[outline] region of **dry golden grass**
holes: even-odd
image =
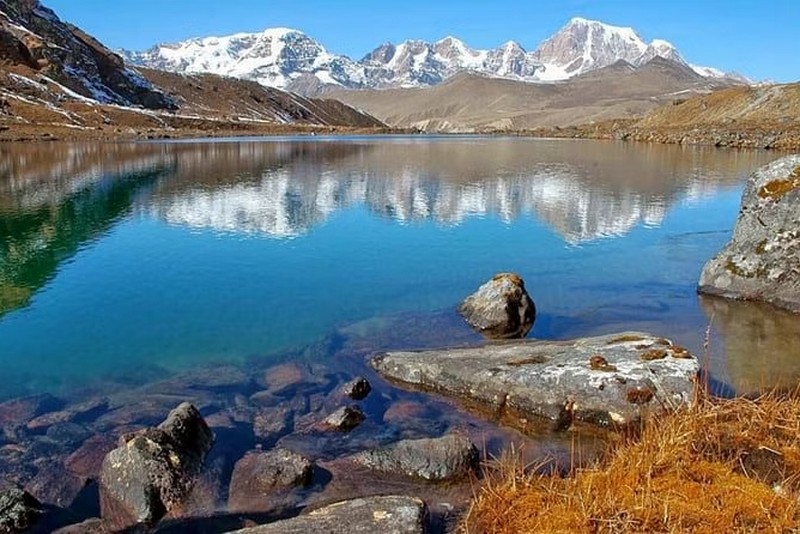
[[[537,474],[522,468],[510,454],[496,462],[495,470],[479,489],[462,526],[468,533],[589,532],[795,532],[800,524],[798,493],[800,485],[800,400],[797,396],[772,393],[756,399],[700,400],[692,407],[654,419],[645,424],[638,436],[623,440],[594,466],[577,470],[568,477]]]

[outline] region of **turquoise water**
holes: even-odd
[[[451,312],[462,298],[497,271],[516,271],[524,278],[540,312],[531,336],[557,338],[635,328],[652,330],[700,352],[711,315],[720,326],[709,358],[717,379],[740,384],[765,371],[738,365],[724,339],[742,311],[720,311],[717,302],[701,303],[694,291],[701,267],[729,238],[738,208],[742,182],[751,170],[779,156],[775,153],[580,141],[479,138],[355,138],[236,140],[176,143],[7,145],[0,147],[0,377],[0,398],[42,391],[61,392],[106,382],[135,381],[210,363],[278,359],[289,349],[305,346],[351,324],[410,313],[420,317],[419,329],[426,328],[426,317]],[[769,311],[757,315],[788,322],[790,338],[798,324],[791,318],[772,318]]]

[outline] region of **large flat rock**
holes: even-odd
[[[623,425],[639,420],[642,416],[690,402],[694,395],[699,367],[698,361],[684,349],[663,338],[644,333],[626,332],[567,341],[525,341],[491,344],[479,347],[408,352],[389,352],[372,358],[371,365],[386,378],[418,387],[470,400],[497,412],[508,412],[520,418],[546,418],[558,428],[566,427],[574,420],[605,426]]]
[[[406,496],[382,496],[361,498],[332,504],[297,517],[268,524],[236,531],[236,534],[372,534],[420,534],[424,532],[425,505],[420,499]]]
[[[748,179],[743,195],[739,214],[732,239],[723,250],[705,265],[698,285],[701,292],[737,299],[764,301],[800,314],[800,154],[782,158],[755,171]]]

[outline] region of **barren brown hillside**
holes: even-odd
[[[640,127],[691,127],[715,125],[729,125],[738,123],[750,126],[764,126],[768,124],[781,125],[797,124],[800,119],[800,83],[757,87],[741,86],[718,91],[688,100],[677,105],[663,107],[650,114],[636,125]]]
[[[331,96],[362,109],[393,126],[416,127],[429,131],[470,131],[500,129],[515,130],[538,127],[561,127],[619,118],[640,117],[664,103],[719,87],[681,64],[657,58],[637,69],[622,61],[564,82],[545,84],[533,84],[468,74],[458,75],[439,85],[430,88],[331,92]]]
[[[144,75],[167,94],[177,105],[177,110],[152,110],[103,104],[75,95],[57,84],[38,76],[37,72],[24,65],[5,65],[0,68],[0,140],[49,139],[109,139],[139,137],[149,138],[290,133],[341,131],[387,131],[380,121],[339,102],[320,99],[309,99],[279,90],[265,88],[255,83],[212,75],[186,76],[146,70]]]
[[[685,99],[679,98],[654,110],[639,120],[611,120],[594,124],[587,124],[564,128],[539,128],[529,132],[535,135],[567,137],[621,139],[680,144],[697,144],[749,148],[770,148],[782,150],[800,150],[800,83],[749,87],[745,86],[729,88]]]
[[[301,123],[337,126],[372,127],[382,127],[382,123],[373,117],[358,111],[338,101],[303,97],[299,95],[261,85],[256,82],[207,74],[185,75],[150,69],[138,69],[149,81],[172,97],[179,106],[181,113],[243,121],[262,121],[282,123]]]

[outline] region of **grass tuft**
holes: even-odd
[[[477,490],[472,505],[462,524],[463,530],[469,533],[570,532],[714,532],[791,531],[800,525],[798,494],[800,487],[800,395],[773,392],[754,399],[698,399],[693,406],[654,418],[644,424],[637,436],[631,436],[612,446],[605,457],[592,466],[574,471],[565,478],[554,472],[543,474],[540,465],[535,470],[521,465],[512,452],[503,456],[489,468],[491,473]]]

